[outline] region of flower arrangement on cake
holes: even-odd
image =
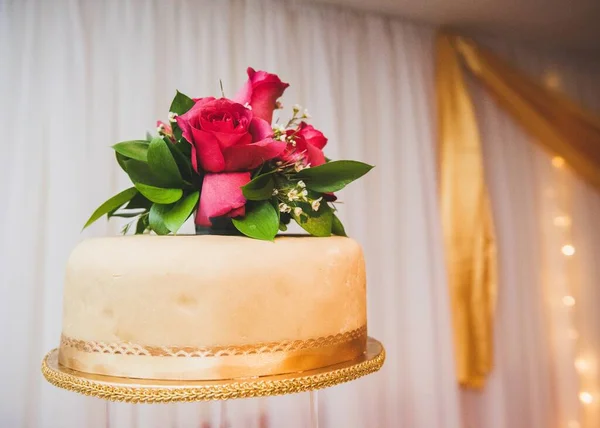
[[[273,240],[279,230],[284,231],[292,219],[313,236],[345,235],[344,227],[335,213],[336,192],[368,172],[373,167],[364,163],[350,160],[331,161],[322,153],[328,139],[308,122],[309,114],[298,105],[293,106],[291,118],[285,124],[272,122],[274,110],[282,107],[278,100],[289,85],[281,81],[277,75],[248,68],[248,80],[234,98],[191,98],[178,91],[171,104],[167,123],[157,122],[157,135],[144,140],[124,141],[113,146],[119,164],[133,182],[133,186],[112,197],[96,209],[83,228],[88,226],[103,216],[132,218],[124,228],[126,234],[132,227],[137,235],[151,230],[160,235],[175,233],[194,212],[197,231],[225,233],[240,233],[255,239]]]

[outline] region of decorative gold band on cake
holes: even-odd
[[[227,379],[283,374],[315,369],[337,364],[355,359],[365,352],[367,328],[363,327],[335,335],[310,339],[241,345],[195,348],[191,347],[151,346],[122,342],[110,343],[81,340],[62,336],[59,352],[59,363],[67,368],[88,373],[144,379],[206,380]]]

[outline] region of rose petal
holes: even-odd
[[[312,126],[304,122],[300,123],[300,129],[298,132],[299,135],[303,136],[307,143],[321,149],[325,146],[328,140],[321,131],[319,131]]]
[[[254,141],[260,141],[272,136],[273,134],[273,130],[270,124],[266,121],[257,117],[254,117],[250,125],[249,131],[252,135]]]
[[[233,146],[224,150],[223,155],[225,159],[225,171],[233,171],[248,170],[256,168],[266,161],[278,156],[285,150],[286,143],[282,142],[278,142],[270,138],[268,138],[252,144]]]
[[[225,166],[225,161],[218,141],[214,135],[198,129],[191,127],[192,139],[188,141],[195,141],[192,145],[192,162],[196,171],[198,171],[197,167],[198,163],[205,171],[214,172],[220,172],[224,170]],[[197,160],[195,167],[194,165],[194,160]]]
[[[234,173],[209,173],[204,176],[199,207],[195,220],[196,224],[209,227],[211,223],[210,219],[223,216],[232,217],[244,215],[244,208],[246,200],[242,192],[241,187],[250,181],[251,175],[249,172],[236,172]]]
[[[249,79],[234,98],[235,101],[243,105],[248,102],[251,105],[254,116],[265,120],[270,124],[272,120],[272,115],[276,105],[276,101],[283,93],[289,84],[282,82],[277,75],[263,71],[256,71],[249,67],[247,71]]]
[[[321,165],[325,163],[326,161],[325,157],[321,149],[317,148],[317,147],[307,143],[306,148],[306,158],[308,163],[313,167]]]

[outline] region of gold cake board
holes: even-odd
[[[382,367],[385,359],[385,351],[383,346],[378,340],[368,337],[366,353],[357,359],[317,369],[280,375],[251,378],[204,381],[185,381],[138,379],[106,376],[80,372],[61,366],[58,362],[58,350],[54,349],[46,355],[42,363],[42,373],[49,382],[58,387],[86,395],[108,400],[135,403],[167,403],[233,399],[280,395],[310,391],[329,387],[354,380],[377,371]]]

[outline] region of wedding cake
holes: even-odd
[[[366,338],[365,272],[361,247],[350,238],[277,237],[273,243],[232,236],[128,236],[93,239],[82,242],[73,252],[68,263],[65,283],[63,329],[59,352],[59,363],[74,370],[105,375],[151,379],[210,380],[272,375],[309,370],[356,359],[365,352]]]
[[[64,291],[63,325],[59,349],[48,354],[41,367],[46,378],[55,385],[87,394],[115,400],[152,402],[222,399],[286,393],[325,387],[376,371],[383,365],[384,353],[380,343],[367,337],[365,263],[360,245],[348,237],[337,213],[335,193],[370,170],[372,166],[351,160],[331,161],[322,151],[328,139],[308,122],[309,114],[296,104],[288,121],[272,123],[274,111],[283,107],[278,100],[288,85],[273,74],[248,68],[248,81],[234,98],[191,98],[178,91],[170,107],[168,123],[157,122],[157,135],[113,145],[117,161],[134,185],[110,198],[93,213],[84,228],[104,216],[124,219],[123,236],[83,240],[73,251],[67,263]],[[177,235],[181,225],[193,215],[197,235]],[[306,234],[302,235],[281,235],[293,220]]]

